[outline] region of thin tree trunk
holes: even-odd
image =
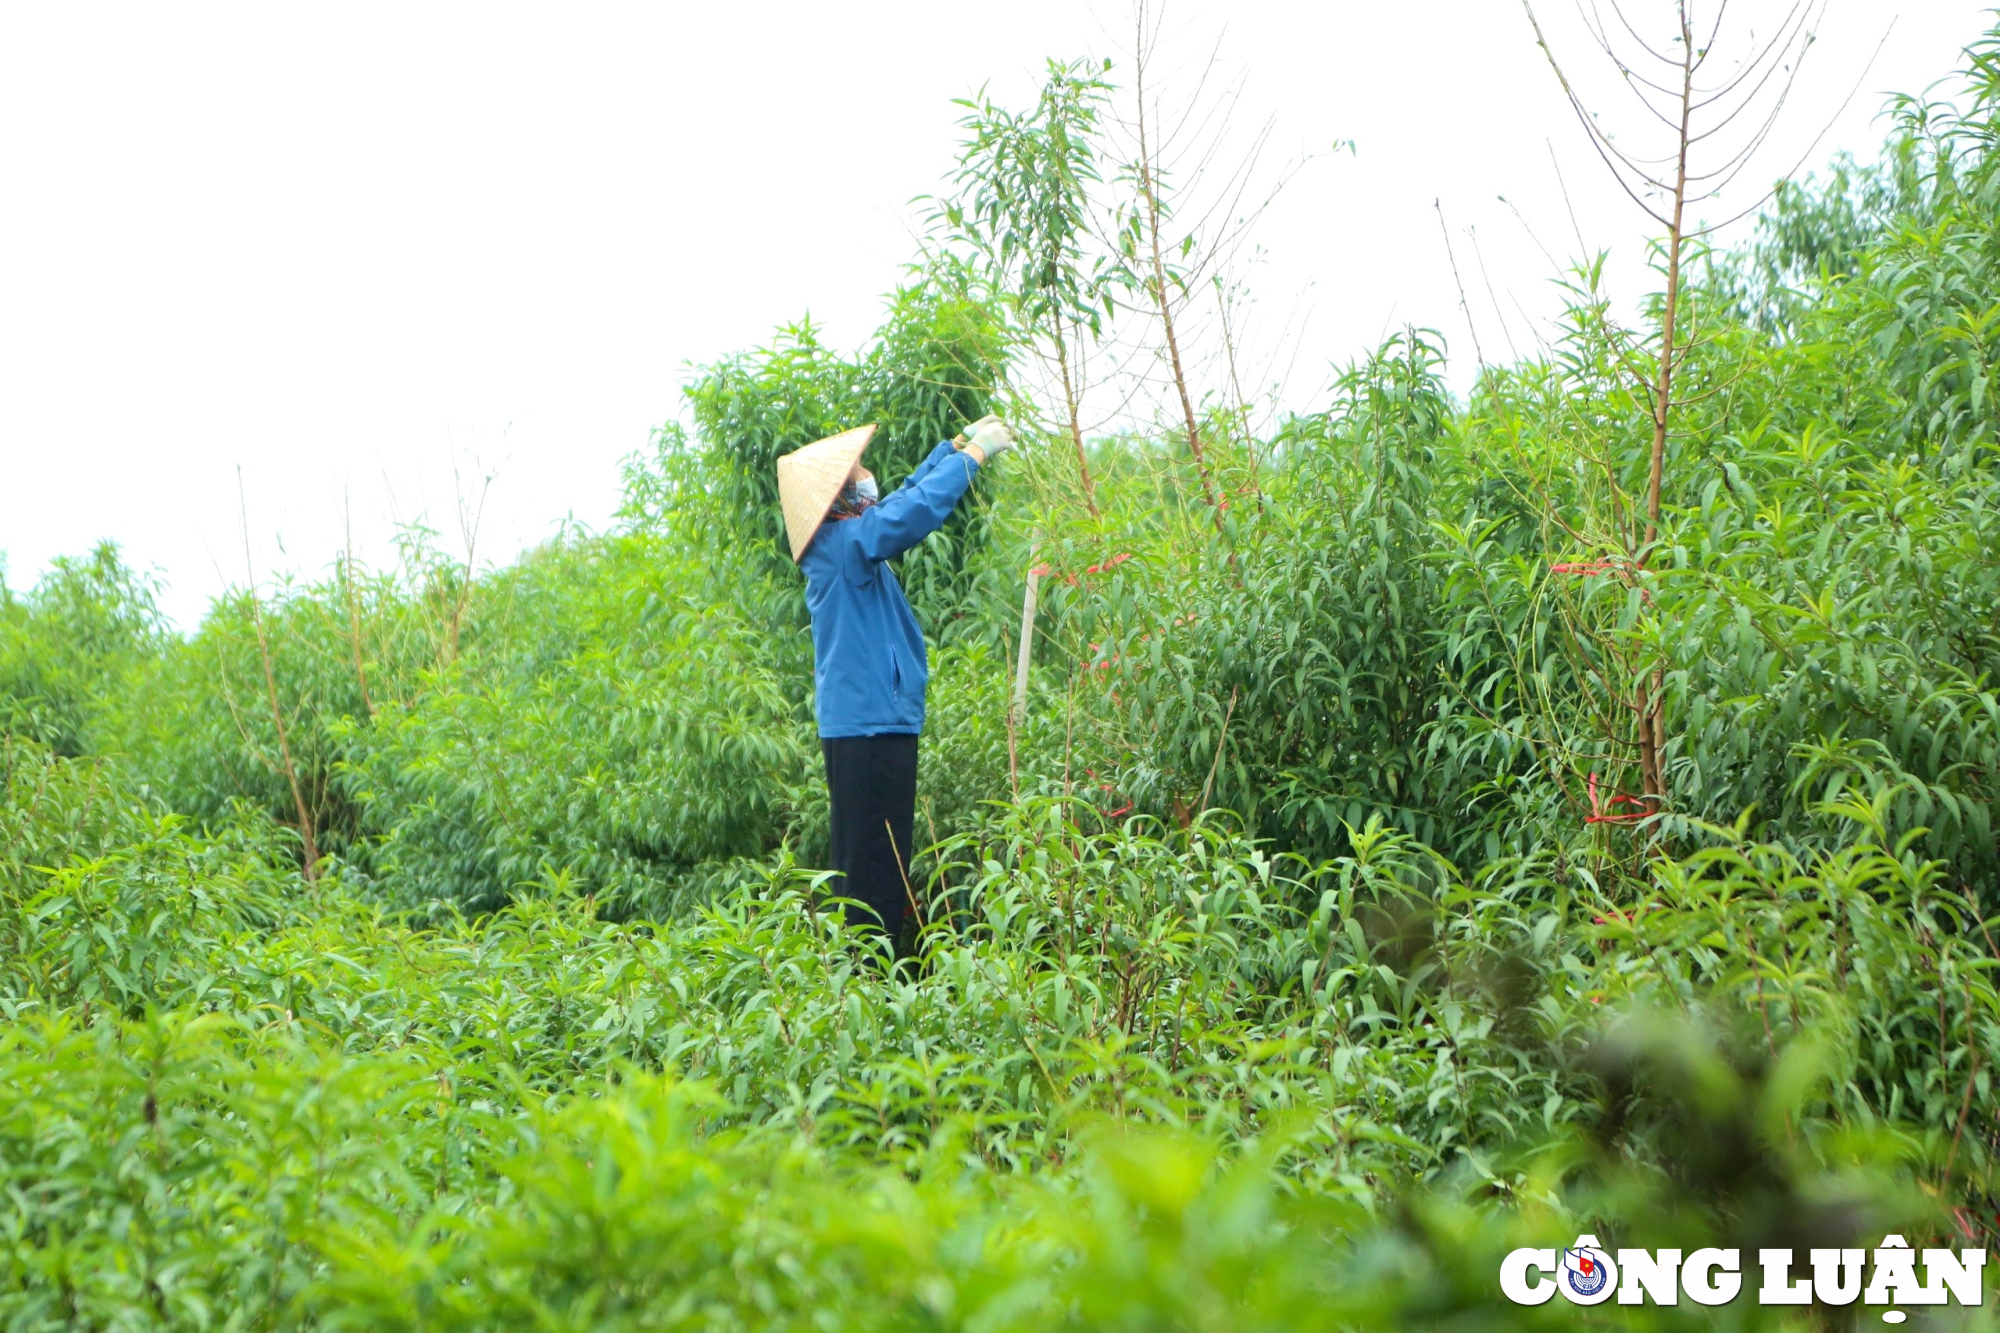
[[[474,590],[477,539],[483,518],[483,506],[494,475],[490,474],[483,478],[478,500],[469,519],[466,515],[462,484],[458,480],[457,465],[454,461],[454,478],[459,490],[458,501],[461,530],[466,552],[462,584],[450,608],[448,627],[447,657],[439,663],[440,667],[456,662],[459,655],[462,623]]]
[[[1058,309],[1054,314],[1055,341],[1068,418],[1068,425],[1078,462],[1084,497],[1088,511],[1094,519],[1101,516],[1094,494],[1094,485],[1088,465],[1080,424],[1080,408],[1070,369],[1065,328],[1061,313]]]
[[[350,644],[365,716],[372,721],[373,711],[364,658],[360,620],[354,585],[354,566],[350,521],[344,570],[344,581],[349,618]]]
[[[266,686],[266,695],[277,736],[282,766],[293,798],[304,851],[304,877],[310,882],[317,880],[319,856],[313,821],[289,746],[288,734],[276,684],[273,658],[262,615],[261,600],[254,583],[254,570],[247,525],[247,502],[243,498],[241,474],[239,469],[239,499],[242,510],[246,568],[252,571],[252,583],[248,590]]]
[[[1642,567],[1650,558],[1652,544],[1656,541],[1661,504],[1665,450],[1670,421],[1676,345],[1676,319],[1680,289],[1683,221],[1687,181],[1692,88],[1692,41],[1683,6],[1684,80],[1673,211],[1669,231],[1668,266],[1661,345],[1653,413],[1653,436],[1650,458],[1647,521],[1640,559]]]
[[[1666,289],[1653,407],[1653,433],[1649,463],[1647,518],[1637,563],[1642,571],[1649,563],[1658,535],[1664,472],[1664,459],[1673,403],[1677,323],[1690,137],[1694,44],[1684,2],[1679,8],[1683,48],[1683,79],[1673,209],[1669,226]],[[1641,687],[1638,705],[1640,766],[1645,793],[1657,808],[1666,795],[1660,752],[1665,742],[1662,671],[1656,668]]]
[[[1147,213],[1147,224],[1153,274],[1151,283],[1169,354],[1171,367],[1183,413],[1188,441],[1205,496],[1213,509],[1217,528],[1221,528],[1221,507],[1211,477],[1187,383],[1168,294],[1159,234],[1160,211],[1157,192],[1151,171],[1144,88],[1144,61],[1139,61],[1135,75],[1140,184]],[[1144,50],[1144,35],[1142,30],[1140,49]]]
[[[1238,428],[1243,437],[1249,474],[1247,484],[1257,503],[1259,513],[1263,513],[1265,501],[1261,491],[1257,442],[1249,427],[1249,405],[1242,387],[1238,366],[1236,342],[1229,318],[1227,302],[1218,283],[1217,290],[1219,319],[1223,335],[1224,347],[1238,418]]]
[[[288,735],[276,685],[273,660],[261,613],[261,600],[253,587],[250,593],[266,685],[267,697],[276,730],[282,764],[294,801],[305,855],[304,876],[309,881],[317,880],[319,853],[316,842],[315,827],[289,746]]]

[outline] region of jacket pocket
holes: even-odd
[[[899,662],[893,648],[889,652],[889,667],[892,690],[892,699],[900,701],[902,694],[902,675]]]

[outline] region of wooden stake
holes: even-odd
[[[1038,598],[1039,565],[1035,563],[1035,548],[1031,547],[1031,562],[1026,581],[1022,617],[1022,625],[1017,658],[1013,704],[1013,710],[1017,721],[1024,721],[1031,659],[1031,652]]]
[[[1022,627],[1018,650],[1014,691],[1007,710],[1007,728],[1010,786],[1014,800],[1019,801],[1018,746],[1017,731],[1025,719],[1026,700],[1039,576],[1037,560],[1039,539],[1031,542],[1030,557],[1023,608]]]

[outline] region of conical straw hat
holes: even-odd
[[[779,458],[776,463],[780,497],[794,562],[800,559],[873,435],[877,425],[869,424],[817,441]]]

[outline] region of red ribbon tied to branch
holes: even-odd
[[[1113,783],[1101,780],[1093,769],[1085,768],[1088,777],[1112,800],[1118,799],[1117,789]],[[1134,809],[1135,803],[1127,800],[1115,809],[1104,811],[1105,818],[1119,818],[1129,813]]]
[[[1593,769],[1588,777],[1588,791],[1591,813],[1585,820],[1586,824],[1608,823],[1617,824],[1636,823],[1646,818],[1650,812],[1645,799],[1623,794],[1612,794],[1605,805],[1600,805],[1597,773]],[[1636,811],[1619,812],[1619,805],[1636,807]]]
[[[1081,577],[1097,575],[1106,573],[1132,558],[1131,552],[1122,552],[1099,563],[1089,566],[1081,575],[1056,573],[1051,566],[1045,563],[1034,566],[1030,572],[1040,577],[1055,577],[1072,586],[1076,585]]]
[[[1592,577],[1609,574],[1618,576],[1629,585],[1637,586],[1643,600],[1649,607],[1655,604],[1649,590],[1639,585],[1634,575],[1634,567],[1629,561],[1606,559],[1594,559],[1585,561],[1551,563],[1549,569],[1551,573],[1584,577]]]

